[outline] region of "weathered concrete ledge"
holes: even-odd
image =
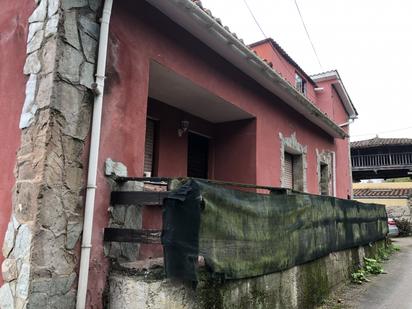
[[[150,271],[144,271],[139,274],[129,271],[117,269],[112,271],[109,278],[108,307],[112,309],[132,309],[145,308],[168,309],[187,308],[210,309],[235,308],[239,309],[246,308],[312,308],[329,294],[333,290],[343,283],[348,281],[352,272],[362,263],[364,257],[371,257],[377,254],[378,249],[385,246],[385,241],[382,240],[371,245],[333,253],[312,262],[297,266],[285,271],[247,279],[222,282],[211,279],[206,273],[202,273],[198,286],[195,290],[186,284],[165,279],[156,279],[156,275],[150,277]],[[159,273],[158,269],[153,273]]]

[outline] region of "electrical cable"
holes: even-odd
[[[259,23],[257,19],[253,13],[253,12],[249,6],[246,0],[243,0],[243,1],[252,17],[254,20],[256,24],[260,30],[265,39],[268,37],[266,35]]]
[[[260,30],[265,39],[267,39],[268,38],[264,31],[259,22],[255,16],[252,10],[248,4],[246,0],[243,0],[244,3],[253,19],[255,23]],[[275,53],[276,55],[279,59],[284,68],[291,76],[292,77],[296,74],[290,70],[285,62],[286,61],[279,53],[277,49],[275,49]]]
[[[375,133],[370,133],[355,135],[351,135],[351,137],[358,137],[370,135],[376,135],[388,133],[402,131],[410,129],[412,129],[412,126],[409,127],[401,128],[391,130],[383,131]]]
[[[321,70],[322,71],[323,71],[323,67],[321,63],[318,55],[313,42],[311,38],[308,30],[305,23],[299,7],[297,1],[298,0],[294,0],[294,2],[296,6],[298,12],[302,23],[309,41],[312,47],[313,51],[315,55]]]

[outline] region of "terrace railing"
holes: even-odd
[[[352,168],[362,168],[385,167],[399,167],[412,166],[412,152],[405,152],[403,153],[394,153],[380,154],[358,155],[352,155],[351,159],[352,163]]]

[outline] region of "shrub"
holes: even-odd
[[[403,219],[394,219],[399,231],[399,236],[403,237],[410,236],[412,233],[412,225],[410,220],[402,218]]]

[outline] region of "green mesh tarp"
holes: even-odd
[[[387,233],[387,217],[384,205],[365,204],[354,201],[299,193],[283,194],[275,191],[270,194],[260,194],[243,190],[237,190],[197,180],[190,179],[184,182],[165,200],[164,205],[162,241],[164,248],[166,276],[196,281],[196,273],[198,256],[203,256],[210,271],[227,279],[237,279],[258,276],[283,270],[315,259],[332,252],[367,244],[384,238]]]

